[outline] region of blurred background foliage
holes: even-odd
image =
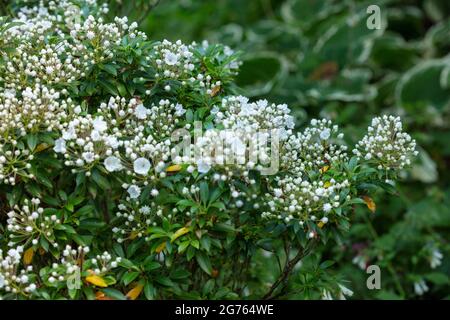
[[[374,214],[365,208],[355,208],[352,226],[348,237],[328,246],[304,262],[291,280],[292,295],[287,298],[318,298],[317,293],[309,292],[308,283],[320,281],[325,286],[332,276],[355,291],[354,298],[396,299],[401,298],[450,298],[449,282],[450,268],[450,187],[449,183],[450,145],[450,0],[388,0],[384,1],[280,0],[222,0],[216,1],[174,0],[145,1],[147,6],[157,5],[147,14],[142,10],[127,9],[131,18],[140,20],[141,26],[151,38],[175,40],[220,42],[243,52],[243,64],[237,80],[243,94],[256,98],[266,98],[274,102],[287,102],[295,112],[299,129],[313,117],[327,117],[339,124],[345,124],[347,140],[353,143],[360,139],[372,116],[388,113],[402,115],[407,129],[419,143],[420,154],[411,171],[405,174],[398,193],[392,195],[380,194],[374,199],[377,207]],[[278,271],[276,258],[261,253],[254,266],[254,278],[273,280]],[[366,284],[367,275],[364,269],[373,263],[381,267],[381,290],[368,290]],[[380,6],[382,20],[381,29],[370,30],[366,24],[368,16],[367,7],[373,4]],[[305,277],[305,270],[314,270],[315,277]],[[421,281],[425,283],[428,291],[416,288]],[[142,7],[138,0],[134,5]]]
[[[182,40],[186,42],[207,40],[216,43],[223,43],[243,53],[243,63],[237,81],[244,95],[254,98],[266,98],[272,102],[287,103],[295,113],[299,129],[312,118],[326,117],[345,127],[346,139],[353,144],[362,137],[372,117],[385,113],[402,115],[406,129],[418,142],[420,154],[411,171],[405,172],[399,191],[393,195],[379,193],[375,199],[376,209],[373,214],[367,208],[355,207],[349,236],[320,249],[300,266],[291,279],[291,295],[283,298],[320,298],[320,293],[309,291],[310,284],[320,282],[324,288],[337,280],[354,291],[353,299],[435,299],[450,298],[449,282],[450,270],[450,187],[449,183],[450,143],[450,0],[373,0],[369,1],[297,0],[143,0],[131,1],[110,0],[111,16],[126,15],[132,20],[139,21],[141,28],[153,39]],[[262,252],[254,262],[253,275],[256,285],[262,281],[272,282],[278,274],[278,263],[275,257]],[[366,267],[372,263],[381,267],[381,290],[369,290],[366,285]],[[368,5],[380,6],[382,20],[381,29],[371,30],[366,26]]]

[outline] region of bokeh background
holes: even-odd
[[[402,116],[406,129],[418,142],[420,154],[410,170],[404,172],[398,191],[391,194],[380,193],[375,197],[376,209],[375,214],[361,206],[354,209],[350,232],[347,236],[322,248],[303,263],[291,283],[292,294],[288,298],[317,298],[307,290],[312,283],[338,280],[354,291],[353,299],[450,299],[450,187],[449,183],[450,147],[450,0],[375,0],[367,1],[345,0],[147,0],[129,1],[110,0],[111,16],[129,16],[130,20],[139,21],[140,27],[153,39],[220,42],[242,52],[242,66],[237,80],[238,92],[253,98],[265,98],[273,102],[288,103],[296,116],[299,130],[313,118],[328,117],[343,128],[349,144],[360,140],[372,117],[383,114],[396,114]],[[260,255],[252,271],[254,278],[272,281],[278,271],[273,257]],[[366,267],[373,264],[381,267],[381,290],[369,290],[366,285]],[[369,5],[378,5],[381,11],[381,29],[370,30],[365,23],[369,15],[366,11]]]

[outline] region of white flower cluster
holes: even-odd
[[[102,103],[98,109],[95,117],[89,114],[77,116],[72,120],[64,125],[61,136],[56,142],[54,151],[63,154],[66,160],[65,165],[88,171],[97,164],[102,162],[106,169],[110,172],[126,171],[127,175],[134,176],[139,179],[147,180],[159,174],[164,175],[164,169],[171,154],[171,133],[180,126],[180,117],[186,112],[182,105],[171,103],[167,100],[160,100],[158,104],[152,104],[147,107],[138,99],[133,99],[129,101],[119,97],[111,97],[108,103]],[[154,172],[149,171],[153,166]]]
[[[211,111],[217,128],[207,130],[191,147],[187,156],[174,159],[174,163],[194,163],[199,173],[207,173],[213,166],[216,171],[225,171],[226,177],[231,177],[236,172],[244,177],[248,176],[249,170],[259,170],[270,161],[271,156],[278,157],[278,148],[271,145],[275,138],[286,140],[287,136],[291,134],[294,124],[289,108],[285,105],[270,104],[264,99],[251,104],[246,97],[238,96],[230,96],[222,100],[221,106],[215,106]],[[188,172],[194,168],[190,166]]]
[[[90,252],[90,247],[83,247],[73,248],[69,245],[67,245],[62,252],[60,263],[52,263],[50,270],[44,278],[45,281],[50,285],[56,286],[62,282],[67,282],[67,280],[71,279],[80,281],[80,279],[74,279],[80,277],[82,269],[82,265],[80,265],[84,259],[85,255]]]
[[[340,207],[349,198],[340,196],[341,190],[350,186],[349,180],[338,182],[333,179],[326,181],[318,180],[310,181],[299,176],[287,176],[283,178],[276,179],[276,187],[273,188],[272,193],[267,194],[269,211],[261,213],[265,217],[272,217],[282,219],[286,222],[296,219],[301,225],[309,221],[325,224],[333,217],[334,210]],[[314,237],[313,233],[310,237]]]
[[[55,240],[54,233],[55,227],[61,224],[61,220],[54,214],[46,214],[44,208],[40,207],[40,199],[34,198],[30,201],[25,198],[23,206],[19,207],[17,204],[13,209],[13,210],[7,213],[7,229],[9,232],[10,242],[8,243],[10,247],[16,246],[18,243],[25,242],[24,246],[31,245],[37,245],[41,237],[55,247],[59,246],[58,245]]]
[[[208,50],[218,49],[218,47],[212,47],[206,42],[200,46],[194,42],[189,45],[183,44],[179,39],[174,43],[165,39],[162,42],[155,44],[153,53],[147,57],[147,60],[157,72],[155,75],[157,81],[162,81],[175,80],[180,82],[184,86],[193,86],[195,91],[196,90],[211,96],[215,96],[220,91],[222,83],[206,70],[199,70],[198,65],[201,62],[195,52],[204,53]],[[224,61],[217,61],[219,64],[223,62],[234,53],[229,47],[220,48],[219,59]],[[233,74],[235,69],[239,68],[239,63],[234,61],[223,66],[227,70],[229,74]],[[163,87],[167,91],[171,91],[171,86],[169,82],[163,82],[167,84]]]
[[[17,183],[18,176],[23,176],[33,178],[33,175],[26,171],[31,168],[31,164],[29,162],[34,159],[34,155],[27,149],[21,150],[17,148],[13,145],[13,148],[9,145],[2,145],[0,142],[0,182],[9,185],[13,186]]]
[[[96,18],[92,15],[81,21],[82,12],[70,1],[64,0],[62,1],[50,1],[49,5],[42,2],[38,6],[21,9],[17,22],[23,23],[7,30],[3,36],[5,42],[17,43],[13,56],[5,56],[5,62],[1,66],[3,76],[0,80],[5,83],[5,87],[20,90],[24,89],[31,79],[36,83],[55,84],[71,84],[86,74],[92,66],[114,56],[114,47],[120,44],[125,34],[131,38],[140,37],[145,40],[146,34],[136,31],[137,23],[127,24],[127,18],[116,18],[114,23],[104,23],[102,18]],[[69,32],[71,37],[67,39]],[[35,48],[41,48],[38,52]],[[53,41],[48,41],[49,37]]]
[[[229,130],[239,130],[247,133],[261,132],[265,130],[276,130],[281,140],[285,140],[291,135],[295,125],[294,118],[290,114],[290,110],[286,104],[277,105],[275,104],[269,104],[267,100],[259,100],[255,102],[249,102],[248,98],[241,96],[232,96],[223,99],[220,107],[215,107],[212,112],[215,116],[215,120],[216,124],[220,125]]]
[[[116,136],[107,132],[109,126],[102,116],[93,117],[89,114],[85,116],[78,116],[69,122],[65,124],[65,128],[62,132],[62,137],[56,140],[54,148],[54,152],[63,154],[65,159],[65,165],[67,166],[80,168],[80,170],[89,170],[108,154],[112,154],[119,146],[119,142]]]
[[[296,175],[301,176],[312,170],[320,170],[326,166],[330,167],[335,163],[346,161],[348,159],[347,152],[347,146],[342,142],[343,134],[338,132],[338,125],[333,125],[331,121],[326,119],[317,120],[313,119],[311,122],[311,126],[307,127],[304,131],[295,135],[291,135],[284,145],[281,154],[281,166],[286,170]]]
[[[36,290],[37,286],[33,281],[36,275],[33,272],[33,266],[28,266],[24,269],[19,268],[23,251],[23,247],[18,247],[9,249],[5,256],[3,252],[0,248],[0,292],[3,291],[7,293],[20,294],[28,295],[29,294]]]
[[[101,275],[106,273],[110,271],[112,269],[118,267],[119,264],[122,260],[121,256],[114,259],[113,258],[111,254],[105,251],[101,254],[97,255],[93,258],[90,259],[90,263],[89,266],[92,270],[93,273],[97,275]]]
[[[71,99],[64,100],[60,99],[60,92],[54,89],[50,89],[40,84],[35,84],[33,88],[29,87],[25,88],[20,94],[20,98],[18,98],[13,90],[7,91],[0,93],[0,114],[2,121],[0,124],[0,135],[10,143],[17,144],[15,137],[19,137],[24,136],[28,133],[34,133],[41,130],[49,132],[62,129],[61,122],[66,118],[66,114],[75,108]]]
[[[192,46],[188,46],[184,44],[179,40],[174,43],[164,39],[161,43],[157,43],[154,47],[154,53],[146,59],[152,63],[157,71],[156,76],[157,79],[168,80],[166,79],[175,80],[186,81],[195,68],[193,50]]]
[[[88,270],[90,274],[101,275],[108,273],[111,269],[116,268],[121,261],[120,257],[114,259],[110,253],[104,252],[91,258],[86,257],[90,252],[90,248],[81,246],[74,248],[68,244],[62,252],[62,256],[59,263],[53,263],[51,267],[46,274],[45,281],[50,285],[57,286],[65,282],[65,285],[70,285],[72,282],[81,281],[81,273]]]
[[[400,118],[398,117],[384,115],[383,117],[378,117],[373,119],[371,124],[368,128],[368,132],[358,144],[353,151],[355,155],[367,161],[375,163],[379,169],[394,170],[402,169],[406,166],[410,165],[412,157],[417,155],[418,151],[415,150],[416,146],[416,142],[406,133],[402,131],[402,124]]]
[[[157,225],[157,218],[163,216],[163,208],[152,202],[148,205],[142,205],[137,201],[131,201],[124,204],[119,204],[116,214],[117,220],[117,226],[113,228],[113,232],[117,238],[118,243],[128,240],[132,240],[136,238],[141,238],[146,236],[148,227]]]

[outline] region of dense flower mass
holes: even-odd
[[[406,133],[402,131],[402,124],[399,117],[390,116],[386,116],[374,118],[371,125],[368,129],[368,134],[357,144],[357,148],[353,152],[359,157],[364,157],[364,159],[369,161],[373,159],[378,165],[378,169],[401,169],[411,164],[411,157],[417,154],[415,141]]]
[[[409,165],[416,152],[414,140],[404,132],[399,118],[388,116],[374,119],[365,137],[357,144],[352,158],[340,130],[329,119],[313,120],[303,131],[296,133],[294,119],[288,106],[236,95],[232,82],[239,66],[238,55],[226,46],[168,41],[153,42],[125,17],[106,22],[102,16],[109,10],[93,1],[39,1],[36,6],[23,5],[9,23],[1,22],[0,43],[14,43],[14,50],[0,50],[2,61],[0,65],[0,198],[1,231],[0,249],[0,298],[104,298],[108,293],[116,298],[137,298],[143,290],[146,297],[182,297],[184,292],[200,295],[203,285],[218,277],[227,289],[210,293],[211,297],[232,298],[244,288],[234,288],[232,268],[218,271],[219,266],[240,261],[241,257],[255,251],[260,243],[274,243],[283,239],[300,251],[318,238],[341,229],[348,219],[346,210],[369,192],[363,185],[386,178],[394,179],[398,171]],[[434,251],[431,264],[438,265],[440,256]],[[351,291],[341,286],[339,291],[348,296]]]

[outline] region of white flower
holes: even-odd
[[[169,51],[165,53],[164,59],[166,64],[171,66],[177,64],[178,62],[178,56],[175,54]]]
[[[53,149],[56,153],[65,153],[66,151],[66,143],[64,139],[60,138],[55,141],[55,145]]]
[[[332,297],[330,292],[328,290],[324,289],[323,288],[322,295],[322,300],[333,300],[333,297]]]
[[[84,152],[82,155],[84,159],[87,163],[92,163],[95,159],[95,154],[91,152]]]
[[[230,142],[230,145],[231,149],[235,155],[240,156],[246,155],[245,154],[246,150],[246,146],[242,141],[241,139],[237,137],[233,137]]]
[[[432,253],[431,251],[430,265],[432,269],[434,269],[442,264],[442,261],[443,255],[439,250],[435,249],[433,249]]]
[[[141,207],[139,211],[144,214],[149,214],[150,212],[151,211],[149,206],[145,206]]]
[[[89,40],[91,40],[95,37],[95,33],[92,31],[88,31],[86,35]]]
[[[203,160],[199,160],[198,162],[197,160],[197,169],[199,173],[207,173],[211,168],[211,167],[207,162]]]
[[[324,140],[328,140],[330,137],[331,133],[329,128],[325,128],[325,129],[321,131],[320,136],[321,139]]]
[[[283,194],[283,193],[282,189],[278,188],[275,188],[274,191],[274,195],[278,198],[280,198]]]
[[[326,202],[323,206],[324,213],[325,212],[330,212],[332,208],[331,204],[327,203]]]
[[[429,290],[429,289],[424,280],[420,280],[420,281],[414,283],[414,290],[417,295],[422,295]]]
[[[113,136],[109,136],[104,139],[104,140],[107,145],[114,149],[117,149],[119,146],[119,142],[117,138]]]
[[[127,190],[127,191],[129,194],[130,198],[134,199],[138,198],[141,192],[141,190],[138,186],[134,185],[131,185]]]
[[[150,165],[150,161],[145,158],[141,158],[143,157],[136,159],[133,164],[134,172],[138,174],[145,175],[149,172],[151,164]]]
[[[105,168],[110,172],[119,171],[122,169],[122,165],[119,158],[118,158],[114,156],[108,156],[104,161]]]
[[[139,119],[146,119],[149,110],[142,104],[139,104],[136,108],[134,112],[135,116]]]
[[[339,288],[340,288],[341,292],[344,296],[349,296],[350,298],[353,294],[353,291],[344,286],[340,284],[338,284]]]
[[[0,274],[0,289],[4,287],[5,283],[5,281],[4,276]]]
[[[99,132],[100,131],[94,130],[91,133],[91,137],[92,141],[100,141],[102,137],[101,136]]]
[[[99,132],[103,132],[107,130],[107,123],[100,117],[98,117],[94,119],[92,123],[94,130],[98,131]]]
[[[69,128],[63,132],[62,138],[65,140],[71,140],[77,138],[75,128],[73,126],[69,126]]]
[[[175,106],[175,115],[178,116],[182,116],[186,111],[181,104],[177,103]]]

